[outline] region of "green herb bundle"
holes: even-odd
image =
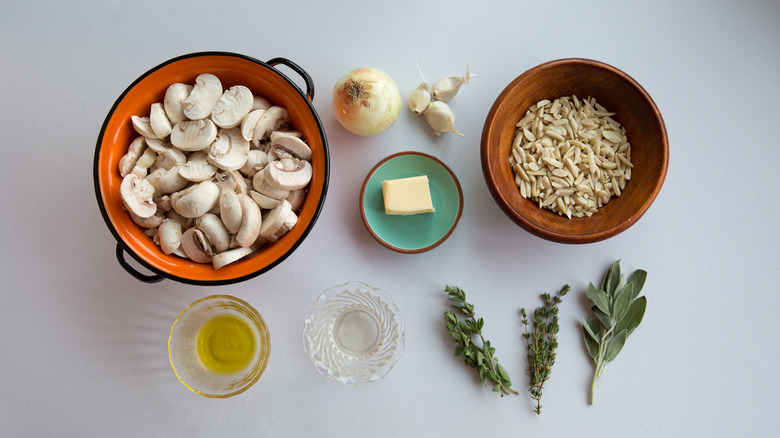
[[[628,337],[641,322],[645,312],[647,301],[645,296],[638,297],[647,277],[647,272],[643,270],[635,270],[627,279],[620,271],[620,259],[612,265],[605,276],[600,289],[596,289],[591,282],[588,286],[586,296],[593,303],[591,309],[594,315],[587,321],[582,320],[584,339],[589,354],[593,361],[595,366],[589,402],[593,405],[596,381],[601,377],[606,363],[613,361],[622,349]]]
[[[447,310],[444,314],[448,330],[455,340],[455,357],[465,355],[464,364],[477,369],[481,380],[487,385],[487,379],[492,383],[492,391],[500,393],[502,397],[510,393],[517,394],[519,393],[511,387],[511,379],[495,355],[495,348],[491,347],[490,342],[483,337],[482,330],[485,320],[476,317],[473,305],[467,302],[465,292],[457,287],[446,286],[445,291],[449,294],[452,310]],[[465,319],[458,319],[456,312],[460,313]],[[473,341],[478,337],[479,345]]]
[[[529,333],[529,324],[528,317],[525,307],[521,309],[522,320],[525,330],[523,337],[527,346],[529,367],[530,383],[529,391],[532,399],[536,401],[535,413],[541,414],[541,404],[542,392],[545,382],[549,379],[552,367],[555,362],[556,355],[555,351],[558,345],[557,336],[559,331],[558,314],[558,306],[562,301],[562,297],[566,295],[570,289],[569,285],[565,285],[554,298],[548,293],[542,294],[544,305],[535,310],[533,316],[533,329]]]

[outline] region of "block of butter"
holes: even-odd
[[[435,212],[430,194],[429,181],[427,175],[418,176],[391,180],[386,180],[382,182],[382,189],[384,201],[385,213],[389,215],[412,215],[422,213]]]

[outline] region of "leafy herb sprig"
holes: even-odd
[[[562,301],[562,297],[566,295],[570,289],[569,285],[565,285],[554,298],[548,293],[542,294],[544,305],[535,310],[533,316],[533,329],[529,333],[529,325],[528,316],[524,307],[520,311],[525,331],[523,335],[528,352],[530,383],[529,391],[532,399],[536,401],[535,413],[541,414],[541,404],[542,392],[545,382],[549,379],[552,367],[555,362],[556,355],[555,351],[558,346],[557,335],[559,331],[558,314],[558,306]]]
[[[620,259],[611,265],[602,282],[601,289],[596,289],[591,282],[587,287],[586,295],[593,304],[591,308],[594,315],[587,322],[582,319],[584,340],[589,354],[593,361],[595,366],[590,395],[589,403],[593,405],[596,382],[602,375],[606,363],[613,361],[622,349],[628,337],[641,322],[645,312],[647,301],[645,296],[638,297],[647,277],[647,272],[643,270],[636,270],[626,279],[620,270]]]
[[[487,379],[492,383],[492,391],[500,393],[502,397],[509,394],[519,394],[512,386],[510,377],[495,355],[495,349],[491,346],[490,341],[484,338],[482,332],[485,320],[476,317],[473,304],[469,304],[466,300],[466,295],[464,291],[457,287],[446,286],[445,291],[449,294],[452,310],[447,310],[444,314],[448,330],[453,337],[456,345],[454,353],[456,357],[463,355],[465,364],[478,370],[480,378],[487,387]],[[464,315],[465,319],[458,319],[456,312]],[[476,336],[480,344],[474,342]]]

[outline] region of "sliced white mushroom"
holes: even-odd
[[[287,216],[282,225],[274,234],[270,240],[275,241],[279,239],[292,229],[296,225],[298,220],[298,216],[291,210],[287,215]]]
[[[253,140],[256,126],[266,109],[262,108],[260,109],[255,109],[251,111],[245,116],[241,122],[240,127],[243,138],[249,141]]]
[[[131,211],[129,212],[130,216],[134,223],[144,228],[150,229],[159,227],[160,225],[166,218],[165,212],[158,209],[152,216],[145,218],[140,217]]]
[[[170,148],[170,144],[168,144],[165,140],[157,138],[146,138],[146,143],[148,148],[159,154],[165,150]]]
[[[157,206],[158,210],[166,213],[171,211],[172,207],[171,205],[170,196],[166,194],[161,196],[155,196],[153,200]]]
[[[257,149],[253,149],[248,152],[247,160],[243,166],[239,170],[241,174],[251,179],[257,172],[268,164],[268,154],[261,150]]]
[[[288,113],[285,108],[278,106],[273,106],[264,111],[255,128],[253,140],[257,141],[264,140],[269,136],[271,132],[278,130],[288,122]]]
[[[131,173],[135,174],[140,178],[144,178],[148,173],[149,169],[155,162],[157,158],[157,155],[152,149],[146,148],[143,153],[138,159],[135,164]]]
[[[247,247],[239,247],[222,252],[213,256],[212,261],[214,269],[218,269],[239,260],[256,251],[258,247],[254,245]]]
[[[285,223],[288,218],[289,213],[292,211],[290,203],[286,200],[282,200],[278,206],[268,212],[265,217],[263,217],[262,223],[259,235],[271,241],[276,241],[274,236]]]
[[[281,136],[290,136],[295,137],[301,139],[303,135],[301,132],[293,130],[276,130],[272,132],[271,133],[269,137],[272,142],[277,138]]]
[[[173,145],[184,151],[196,151],[204,149],[212,144],[217,135],[217,128],[211,120],[186,120],[178,123],[174,126],[170,136],[170,140]]]
[[[281,200],[273,198],[258,192],[253,189],[250,193],[250,197],[255,201],[261,209],[265,210],[269,210],[275,208],[281,201]]]
[[[225,251],[229,248],[231,238],[231,234],[226,227],[221,219],[214,214],[208,213],[199,217],[195,222],[195,226],[204,233],[213,246],[215,253],[219,253]]]
[[[217,171],[217,167],[210,163],[208,159],[208,155],[203,151],[195,151],[187,159],[186,163],[179,168],[179,174],[186,179],[193,182],[199,182],[208,180],[214,177]]]
[[[174,210],[172,209],[166,213],[167,218],[176,222],[180,225],[183,230],[185,230],[189,228],[193,225],[194,221],[192,218],[186,218],[182,216]]]
[[[169,147],[159,152],[156,163],[159,167],[169,170],[176,166],[180,166],[186,163],[187,157],[184,152],[177,148],[173,147]]]
[[[237,170],[244,166],[247,160],[250,149],[250,142],[244,139],[240,132],[236,127],[229,129],[220,129],[217,137],[209,149],[208,157],[210,162],[223,170]]]
[[[311,180],[313,175],[312,166],[308,161],[300,160],[295,160],[296,167],[292,169],[285,167],[284,163],[280,161],[274,161],[268,164],[264,169],[264,174],[266,182],[273,187],[282,190],[291,191],[301,189],[307,186]]]
[[[131,173],[124,177],[120,186],[120,196],[126,209],[139,217],[144,218],[148,218],[154,215],[157,209],[157,205],[153,201],[155,189],[146,179],[141,179],[137,176]]]
[[[151,128],[156,136],[161,139],[165,138],[171,133],[172,127],[171,122],[166,114],[162,103],[155,103],[151,105],[149,120]]]
[[[272,105],[270,101],[269,101],[265,98],[261,96],[253,96],[253,101],[252,110],[262,109],[264,110],[270,108]]]
[[[203,232],[196,228],[191,228],[183,232],[181,239],[181,248],[188,258],[193,261],[199,263],[209,263],[212,259],[214,251],[210,243]]]
[[[183,111],[182,103],[190,94],[194,86],[181,83],[175,83],[167,87],[163,103],[165,112],[172,124],[178,123],[187,119]]]
[[[133,115],[131,118],[132,123],[136,131],[140,134],[145,137],[152,138],[158,138],[154,132],[151,126],[149,117],[142,117]]]
[[[255,191],[272,198],[281,200],[286,198],[290,195],[290,190],[283,190],[274,187],[267,182],[265,175],[268,165],[264,168],[259,170],[252,179],[252,185]]]
[[[146,144],[145,137],[141,135],[135,138],[131,143],[126,154],[120,159],[118,165],[121,177],[123,177],[132,172],[139,158],[144,152],[146,148]]]
[[[252,92],[246,87],[242,85],[236,85],[225,91],[219,99],[211,115],[212,121],[218,126],[225,128],[232,128],[238,126],[247,114],[252,110],[253,100]]]
[[[312,154],[311,148],[301,139],[290,135],[277,135],[272,137],[271,144],[271,148],[281,148],[289,152],[293,155],[302,160],[311,160]]]
[[[188,218],[196,218],[208,212],[217,205],[220,192],[220,190],[216,184],[210,181],[204,181],[171,195],[171,200],[174,210],[181,215]]]
[[[299,189],[290,192],[290,195],[286,198],[291,204],[293,212],[296,212],[301,208],[306,197],[306,189]]]
[[[240,246],[245,247],[251,246],[255,241],[260,232],[262,224],[262,215],[259,207],[247,194],[238,194],[238,196],[242,212],[242,221],[241,226],[236,236],[236,241]]]
[[[184,115],[191,120],[199,120],[209,118],[223,92],[220,80],[216,76],[206,73],[200,75],[196,78],[196,82],[188,97],[182,101],[182,107]]]
[[[189,182],[179,174],[180,166],[175,166],[168,170],[164,168],[159,168],[147,176],[146,180],[154,187],[155,193],[158,196],[175,193],[186,187]]]
[[[165,219],[159,226],[157,235],[158,237],[160,247],[164,254],[169,255],[175,252],[181,246],[182,229],[182,225],[174,219]]]
[[[220,215],[222,221],[231,234],[238,233],[241,227],[242,219],[242,211],[239,199],[237,193],[229,189],[222,189],[218,203],[219,207]]]
[[[215,177],[215,181],[220,188],[220,190],[228,189],[237,193],[247,193],[248,189],[246,181],[238,171],[226,171],[222,172],[218,172]]]

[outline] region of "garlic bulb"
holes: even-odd
[[[445,102],[439,101],[433,101],[428,106],[424,113],[426,120],[434,131],[435,135],[440,135],[445,132],[451,132],[463,137],[463,135],[454,128],[454,115],[449,106]]]
[[[466,73],[463,77],[450,77],[441,79],[434,84],[432,88],[432,94],[434,99],[446,102],[456,96],[461,86],[468,83],[471,76],[476,76],[469,73],[469,64],[467,64]]]

